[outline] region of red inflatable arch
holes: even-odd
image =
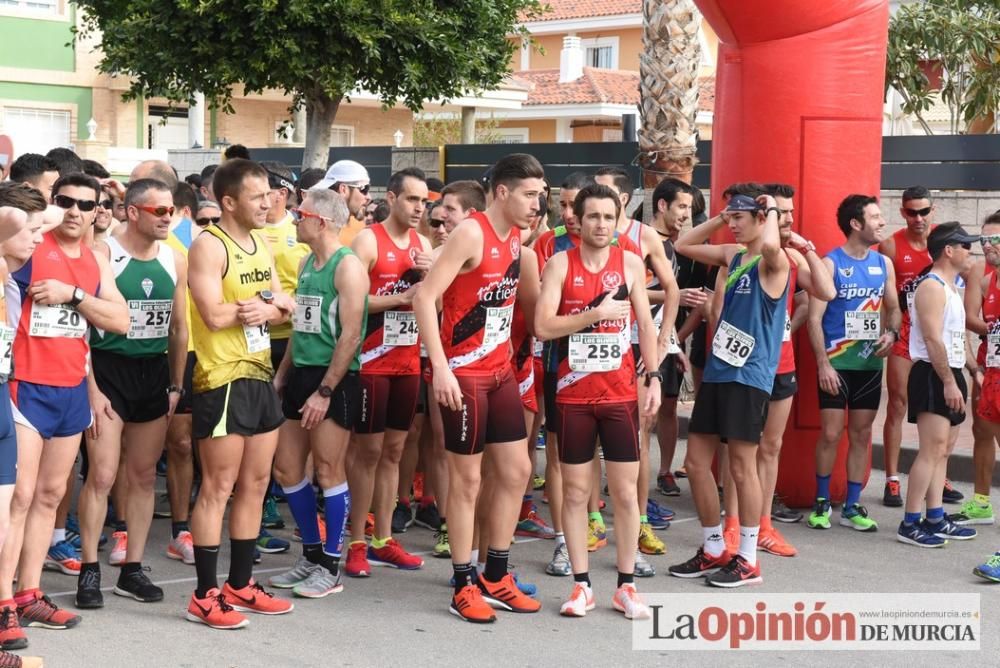
[[[825,0],[819,3],[796,0],[695,0],[719,38],[711,175],[713,211],[721,208],[720,193],[726,185],[740,181],[783,182],[796,186],[797,230],[816,244],[821,255],[845,241],[835,221],[836,206],[849,193],[878,194],[880,181],[882,116],[889,5],[888,0]],[[784,438],[777,489],[792,506],[811,506],[815,490],[814,448],[819,426],[814,358],[803,326],[795,338],[800,388]],[[834,499],[842,499],[846,491],[846,436],[840,445],[831,488]]]

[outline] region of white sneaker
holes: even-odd
[[[125,563],[128,543],[126,531],[117,531],[112,533],[112,539],[114,540],[114,544],[108,558],[109,565],[116,566],[120,566]],[[192,548],[192,562],[193,560],[193,546]]]
[[[577,617],[581,617],[585,616],[587,611],[595,610],[595,604],[592,589],[584,583],[580,582],[575,582],[571,597],[560,607],[560,614],[564,616]]]
[[[181,531],[176,538],[173,538],[168,545],[166,554],[168,558],[182,561],[184,563],[190,565],[195,563],[193,548],[193,539],[190,531]]]
[[[651,577],[655,576],[655,569],[645,558],[641,552],[637,550],[635,555],[634,570],[634,577]]]
[[[612,607],[616,610],[623,613],[627,619],[648,619],[651,615],[650,610],[641,599],[636,590],[634,584],[626,583],[619,587],[615,593],[612,602]]]

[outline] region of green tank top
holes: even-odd
[[[114,236],[106,240],[110,250],[110,263],[117,287],[128,304],[130,319],[128,335],[120,335],[92,328],[90,342],[92,348],[131,357],[149,357],[166,354],[175,287],[177,280],[174,250],[167,243],[158,243],[158,256],[151,260],[139,260],[132,257]]]
[[[335,348],[339,341],[342,329],[339,311],[339,296],[334,283],[335,274],[341,260],[352,252],[348,247],[342,247],[319,269],[314,266],[315,256],[311,252],[307,257],[298,278],[298,287],[296,293],[296,308],[293,318],[292,354],[293,363],[298,367],[317,366],[328,367]],[[349,371],[360,371],[360,341],[364,341],[367,316],[367,296],[362,321],[362,329],[358,346],[349,367]]]

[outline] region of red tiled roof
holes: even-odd
[[[549,21],[629,14],[639,14],[642,10],[642,0],[542,0],[542,5],[548,5],[549,9],[533,21]]]
[[[531,86],[525,106],[580,104],[624,104],[637,105],[639,101],[639,73],[634,71],[614,70],[584,67],[582,77],[572,82],[559,83],[559,69],[549,69],[520,71],[515,74],[518,83],[525,82]],[[699,111],[713,111],[715,79],[713,75],[699,79]]]

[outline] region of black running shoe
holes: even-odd
[[[944,485],[943,495],[942,499],[944,503],[959,504],[965,499],[964,495],[953,487],[950,480],[946,479]]]
[[[414,521],[416,524],[432,531],[439,531],[442,523],[438,508],[434,502],[426,506],[420,506],[416,511]]]
[[[91,609],[102,608],[104,604],[103,595],[101,591],[101,573],[99,569],[89,568],[84,566],[81,570],[78,580],[78,588],[75,600],[75,607],[83,609]]]
[[[127,573],[123,570],[114,589],[114,594],[129,597],[141,602],[157,602],[162,600],[164,596],[163,590],[151,582],[145,573],[150,571],[149,567],[143,567],[138,570]]]
[[[789,508],[783,502],[780,497],[774,495],[772,503],[771,520],[786,523],[794,523],[800,521],[803,517],[803,513]]]
[[[751,565],[740,555],[736,555],[725,567],[706,577],[706,583],[713,586],[728,588],[734,588],[762,582],[759,564]]]
[[[397,502],[396,506],[393,512],[391,520],[391,533],[404,533],[413,523],[413,512],[410,506],[407,504]]]
[[[903,507],[903,500],[901,496],[901,486],[899,480],[888,480],[885,484],[883,499],[883,505],[887,507]]]

